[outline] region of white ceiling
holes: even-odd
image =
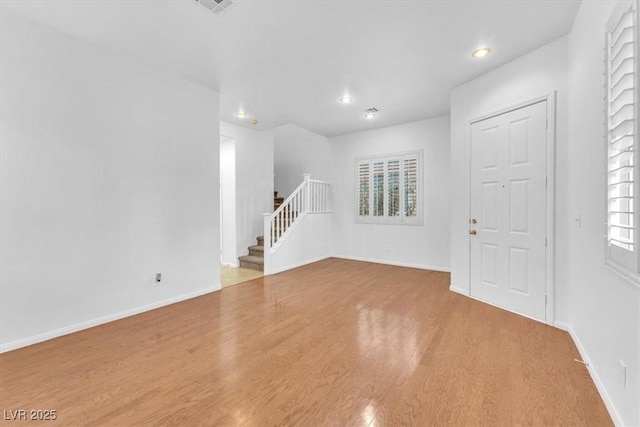
[[[221,119],[247,126],[250,118],[259,120],[257,127],[264,130],[290,123],[327,136],[397,124],[447,114],[449,109],[449,94],[452,88],[568,33],[579,7],[579,0],[439,0],[239,0],[221,16],[215,16],[192,0],[39,0],[21,1],[3,0],[1,4],[20,11],[29,17],[63,31],[219,91],[221,98]],[[484,45],[490,46],[494,53],[482,60],[471,59],[471,50]],[[374,121],[363,119],[363,110],[373,106],[381,110]],[[340,105],[337,100],[344,93],[355,98],[351,105]],[[239,110],[247,111],[249,118],[241,121],[232,115]]]

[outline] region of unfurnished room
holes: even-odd
[[[640,0],[0,0],[0,404],[2,425],[123,426],[619,426],[640,427],[640,160],[635,144],[639,130]]]

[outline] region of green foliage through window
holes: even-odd
[[[412,151],[412,153],[357,160],[357,219],[361,222],[418,222],[420,211],[419,207],[420,189],[420,153]]]

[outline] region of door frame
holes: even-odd
[[[236,179],[233,180],[233,191],[229,193],[229,188],[224,185],[229,183],[223,181],[223,168],[220,163],[220,178],[219,176],[220,185],[220,264],[230,267],[239,268],[237,248],[237,221],[233,218],[236,214],[236,199],[235,195],[236,185]],[[223,143],[229,142],[233,144],[233,160],[235,165],[236,157],[236,138],[231,136],[220,133],[219,145],[218,149],[221,153]],[[227,194],[233,194],[232,214],[226,216],[224,212],[226,207],[225,198]],[[225,252],[224,236],[232,236],[232,254]],[[233,228],[224,227],[224,226],[229,219],[232,219]],[[228,255],[232,255],[234,261],[229,261]],[[234,176],[236,173],[236,168],[234,164],[233,170]],[[224,192],[226,187],[227,193]],[[232,218],[227,218],[229,216]]]
[[[546,240],[545,257],[545,288],[546,302],[544,323],[553,326],[555,318],[555,198],[556,191],[555,178],[556,117],[556,90],[509,105],[498,110],[493,111],[467,121],[465,132],[465,165],[466,181],[466,208],[467,218],[471,218],[471,191],[471,126],[475,123],[541,102],[547,101],[547,118],[546,167],[546,183],[545,236]],[[473,298],[471,294],[471,238],[467,233],[467,246],[468,250],[467,263],[467,282],[469,286],[465,295]],[[528,317],[520,313],[515,313]]]

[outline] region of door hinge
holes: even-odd
[[[548,239],[545,235],[545,247],[549,246],[548,245]]]
[[[548,128],[548,118],[546,118],[546,126],[545,124],[547,130]]]
[[[547,305],[548,301],[547,295],[545,293],[545,307]]]

